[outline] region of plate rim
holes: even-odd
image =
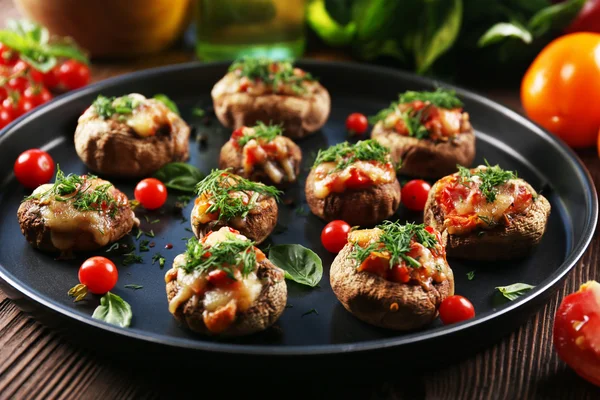
[[[495,310],[490,310],[472,319],[450,326],[443,326],[421,331],[412,332],[407,335],[352,343],[283,346],[267,344],[248,344],[226,343],[187,338],[165,337],[134,328],[121,328],[80,315],[56,302],[17,282],[6,268],[0,264],[0,279],[24,296],[62,316],[103,331],[132,339],[173,347],[206,352],[249,355],[290,356],[314,356],[344,353],[355,353],[409,345],[428,341],[473,329],[488,322],[529,304],[559,283],[574,267],[584,254],[593,238],[598,220],[598,197],[592,177],[578,155],[561,140],[522,115],[502,104],[486,97],[476,91],[394,68],[359,62],[327,61],[301,58],[297,60],[297,64],[311,66],[331,67],[352,70],[360,70],[365,73],[390,75],[405,81],[427,86],[438,84],[454,89],[461,96],[482,104],[525,127],[560,152],[576,170],[581,181],[589,189],[585,195],[585,205],[589,209],[583,229],[581,239],[573,245],[567,257],[554,273],[549,276],[526,295]],[[80,89],[63,94],[31,112],[18,118],[0,131],[0,147],[6,133],[20,128],[39,115],[61,107],[75,98],[86,96],[110,87],[117,87],[122,83],[137,79],[151,79],[162,75],[184,70],[202,69],[206,67],[227,67],[232,61],[203,62],[193,61],[184,63],[146,69],[128,73],[97,82]]]

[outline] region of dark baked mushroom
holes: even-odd
[[[551,208],[550,204],[544,196],[537,194],[533,187],[522,179],[517,178],[515,173],[503,170],[498,166],[484,165],[473,169],[461,168],[459,172],[445,177],[436,182],[430,190],[424,212],[424,222],[439,230],[446,244],[449,256],[475,260],[494,260],[509,259],[524,256],[540,242],[545,231]]]
[[[142,177],[150,175],[167,163],[188,160],[188,155],[190,128],[180,117],[169,109],[160,101],[146,98],[138,93],[116,98],[99,97],[83,114],[79,119],[74,138],[76,151],[80,158],[90,169],[104,175],[124,177]]]
[[[254,243],[231,228],[224,227],[207,235],[200,241],[190,240],[187,251],[175,258],[172,269],[167,272],[165,278],[169,310],[177,320],[193,331],[207,335],[214,335],[227,337],[248,335],[266,329],[274,323],[284,311],[287,300],[287,290],[283,270],[273,265],[260,250],[254,247]]]
[[[454,294],[454,280],[453,273],[447,262],[444,248],[439,233],[432,228],[419,225],[387,222],[373,229],[353,231],[349,234],[348,242],[334,260],[330,272],[330,281],[332,289],[338,299],[346,309],[358,318],[372,325],[395,330],[411,330],[420,328],[430,323],[437,317],[440,304],[446,298]]]
[[[427,178],[436,178],[456,172],[456,165],[470,166],[475,156],[475,136],[467,113],[462,111],[463,104],[452,91],[438,89],[433,92],[405,92],[399,96],[399,100],[372,119],[377,121],[372,131],[372,138],[390,149],[394,162],[402,162],[399,174]]]
[[[313,214],[327,221],[339,219],[346,221],[349,225],[373,225],[393,215],[400,203],[400,187],[388,149],[373,140],[358,141],[354,146],[344,142],[319,152],[306,181],[305,192],[307,202]]]
[[[284,187],[296,181],[299,173],[302,156],[300,148],[290,139],[282,135],[282,129],[278,126],[268,126],[260,122],[256,127],[242,127],[235,130],[230,139],[221,149],[219,164],[219,168],[224,169],[230,168],[233,172],[245,178],[278,187]]]
[[[330,113],[331,103],[328,91],[308,73],[298,68],[294,68],[290,62],[276,61],[265,58],[247,58],[233,63],[228,72],[213,88],[211,92],[216,116],[224,126],[235,129],[245,126],[252,126],[259,122],[280,124],[284,129],[284,135],[297,139],[313,133],[324,125]]]

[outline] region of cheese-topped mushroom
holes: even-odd
[[[186,252],[177,256],[174,261],[173,268],[166,273],[165,278],[170,312],[191,329],[201,333],[228,336],[244,335],[266,329],[276,321],[284,310],[287,299],[287,290],[282,269],[274,266],[258,248],[254,247],[254,243],[232,228],[223,227],[219,230],[209,232],[200,241],[190,239]]]
[[[300,148],[290,139],[282,135],[282,128],[276,125],[268,126],[260,122],[256,127],[242,127],[235,130],[230,139],[221,149],[219,165],[221,169],[232,168],[233,172],[243,177],[254,181],[258,181],[280,187],[295,182],[299,173],[302,154]]]
[[[259,245],[273,230],[277,222],[278,213],[277,200],[281,192],[273,187],[245,179],[226,170],[214,170],[199,183],[197,189],[198,196],[191,214],[191,223],[193,231],[198,238],[202,238],[206,233],[224,226],[229,226],[238,230],[245,236],[253,240]]]
[[[110,243],[118,240],[129,232],[133,226],[139,224],[129,204],[127,197],[109,182],[92,175],[81,176],[73,174],[66,175],[58,168],[55,183],[42,185],[23,201],[18,210],[18,217],[22,231],[28,241],[35,247],[45,251],[60,252],[65,256],[74,251],[88,251],[100,248]]]
[[[79,119],[75,135],[75,145],[77,153],[88,167],[103,174],[130,177],[147,176],[169,162],[187,160],[188,154],[190,129],[182,119],[159,100],[146,98],[142,95],[136,93],[111,99],[100,95]]]
[[[399,173],[412,176],[431,177],[437,178],[456,171],[456,165],[470,166],[475,154],[475,138],[468,114],[463,111],[463,103],[452,91],[439,88],[432,92],[425,91],[421,92],[410,91],[400,94],[399,100],[377,114],[371,121],[376,121],[372,131],[372,138],[389,148],[395,162],[403,161]]]
[[[245,126],[254,126],[258,121],[281,124],[284,129],[284,134],[292,138],[300,138],[316,131],[324,125],[329,115],[331,106],[329,93],[318,81],[307,72],[293,66],[292,62],[271,60],[267,58],[246,58],[234,62],[230,67],[228,72],[213,88],[211,93],[214,104],[215,114],[225,126],[235,129]]]

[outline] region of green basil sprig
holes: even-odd
[[[173,112],[178,115],[180,115],[179,109],[174,101],[170,99],[167,95],[163,94],[157,94],[153,96],[153,98],[161,102],[168,108]]]
[[[319,256],[311,250],[300,245],[296,244],[284,244],[270,247],[269,254],[270,261],[277,266],[285,271],[285,278],[289,279],[301,284],[313,287],[317,286],[322,277],[323,271],[322,262]]]
[[[100,305],[95,310],[92,316],[94,318],[123,328],[125,327],[129,327],[132,319],[132,311],[130,305],[117,295],[110,292],[108,292],[100,299]]]
[[[8,29],[0,30],[0,42],[20,53],[19,57],[41,72],[48,72],[57,64],[58,58],[64,58],[73,59],[88,64],[88,59],[84,53],[77,47],[73,41],[66,38],[51,38],[47,29],[42,26],[26,20],[9,20],[7,23]]]
[[[507,286],[497,287],[495,288],[507,299],[512,301],[525,294],[534,288],[534,286],[528,284],[522,283],[515,283]]]
[[[154,175],[155,178],[159,180],[169,188],[185,192],[195,193],[195,189],[198,182],[199,182],[204,178],[204,174],[196,167],[182,162],[172,162],[161,167]]]

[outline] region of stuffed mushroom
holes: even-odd
[[[266,239],[276,226],[278,215],[277,201],[281,192],[273,187],[245,179],[226,170],[214,170],[198,184],[197,189],[198,196],[191,214],[191,223],[194,234],[200,239],[209,231],[217,230],[221,227],[227,226],[237,229],[245,236],[259,244]]]
[[[49,252],[60,252],[64,258],[75,252],[96,250],[120,239],[139,223],[131,208],[127,197],[109,182],[92,175],[81,176],[73,174],[66,175],[58,168],[55,183],[41,185],[21,203],[17,213],[22,233],[30,244],[36,248]]]
[[[475,136],[467,113],[462,111],[463,104],[453,91],[438,89],[433,92],[419,92],[409,91],[399,95],[399,100],[373,118],[376,123],[372,131],[372,137],[383,145],[390,148],[393,160],[397,163],[402,162],[399,174],[428,178],[437,178],[456,172],[456,165],[470,166],[475,156]]]
[[[188,160],[190,128],[182,119],[159,100],[146,98],[140,94],[130,94],[130,95],[114,98],[99,96],[79,119],[74,138],[76,151],[83,162],[92,170],[105,175],[124,177],[142,177],[150,175],[166,164],[171,162]]]
[[[454,280],[453,273],[446,260],[446,254],[439,232],[428,226],[412,224],[401,225],[387,221],[373,229],[359,230],[350,232],[348,242],[334,260],[330,272],[330,281],[332,289],[338,299],[347,310],[363,321],[376,326],[397,330],[411,330],[420,328],[430,323],[437,317],[439,307],[443,300],[454,294]]]
[[[487,164],[471,169],[460,167],[459,172],[440,179],[434,184],[429,193],[424,212],[424,222],[441,231],[449,256],[475,260],[497,260],[521,257],[525,255],[540,242],[544,234],[551,209],[550,202],[543,196],[538,194],[530,184],[517,177],[516,173]]]
[[[331,106],[330,96],[327,90],[313,77],[308,73],[286,61],[276,61],[265,58],[246,58],[235,62],[230,66],[229,71],[213,88],[211,93],[214,105],[215,114],[224,126],[235,129],[245,126],[254,126],[258,121],[281,124],[287,137],[300,138],[315,132],[323,126],[328,118]]]
[[[300,148],[290,139],[282,135],[282,130],[278,125],[270,126],[260,123],[254,127],[242,127],[235,130],[230,139],[221,149],[219,164],[219,168],[224,169],[231,168],[233,172],[243,177],[254,181],[258,181],[278,187],[284,187],[296,181],[299,173],[302,156]]]
[[[394,165],[391,160],[389,150],[373,140],[364,140],[352,145],[347,142],[341,143],[319,152],[306,181],[305,192],[308,204],[313,214],[327,221],[341,219],[352,225],[373,225],[393,215],[399,206],[401,192]]]
[[[200,241],[193,239],[189,242],[186,252],[177,256],[174,261],[173,266],[165,275],[167,297],[169,310],[177,320],[193,331],[204,334],[228,337],[246,335],[264,330],[273,324],[284,311],[287,300],[287,288],[282,270],[271,263],[260,249],[254,247],[254,243],[234,229],[223,227],[217,231],[210,232]]]

